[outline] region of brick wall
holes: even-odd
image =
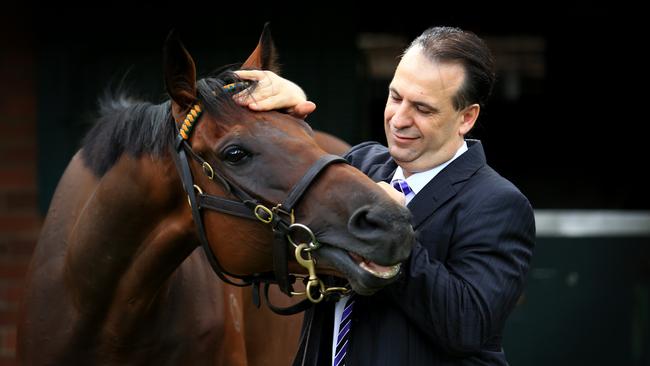
[[[22,290],[23,277],[36,242],[42,219],[37,210],[37,176],[36,96],[33,34],[28,22],[15,17],[10,19],[1,19],[0,32],[0,366],[18,365],[15,359],[16,347],[16,318]]]

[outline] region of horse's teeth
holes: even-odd
[[[385,271],[380,272],[375,270],[375,269],[370,268],[368,264],[366,262],[362,262],[358,265],[368,272],[379,278],[387,279],[391,278],[395,276],[399,273],[400,268],[400,264],[397,264],[393,266],[387,267],[383,267],[388,269]],[[368,262],[371,263],[373,262]]]

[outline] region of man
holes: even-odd
[[[312,330],[305,336],[295,364],[332,365],[333,359],[347,365],[507,365],[501,342],[505,323],[523,290],[534,245],[535,228],[532,208],[523,193],[487,165],[481,141],[464,139],[474,125],[491,91],[495,79],[492,55],[482,40],[470,32],[448,27],[434,27],[423,32],[405,51],[391,81],[384,116],[384,124],[388,147],[370,141],[353,147],[346,157],[350,163],[378,182],[391,182],[404,193],[404,200],[413,215],[412,223],[417,232],[418,240],[398,282],[370,297],[355,296],[349,342],[344,360],[340,360],[332,350],[338,321],[332,313],[340,314],[343,303],[318,305],[306,318]],[[258,72],[241,72],[240,77],[260,80],[260,92],[240,102],[255,109],[292,108],[297,115],[306,115],[314,109],[296,85],[273,74]],[[392,188],[386,188],[389,195],[398,192]]]

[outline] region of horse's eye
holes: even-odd
[[[241,146],[231,146],[226,148],[223,153],[223,157],[226,162],[230,164],[240,164],[250,155],[248,151],[244,150]]]

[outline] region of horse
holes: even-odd
[[[232,95],[255,87],[237,78],[230,68],[197,80],[194,61],[177,36],[169,36],[164,47],[164,80],[170,99],[158,105],[117,96],[102,101],[98,118],[64,172],[54,194],[28,270],[18,329],[18,356],[24,365],[66,364],[175,365],[289,365],[297,348],[300,318],[274,315],[269,310],[296,303],[281,293],[309,298],[308,304],[349,290],[368,295],[396,280],[400,263],[407,259],[414,239],[409,213],[362,173],[320,148],[308,123],[280,111],[253,112],[234,103]],[[270,33],[265,26],[256,48],[240,68],[277,70],[274,61],[276,53]],[[257,308],[259,284],[273,284],[266,307]],[[346,279],[349,285],[336,287],[323,283],[322,274]],[[303,274],[304,291],[297,291],[289,280]]]
[[[342,156],[350,150],[352,146],[342,139],[338,137],[323,131],[314,130],[313,137],[317,144],[324,149],[328,153]]]

